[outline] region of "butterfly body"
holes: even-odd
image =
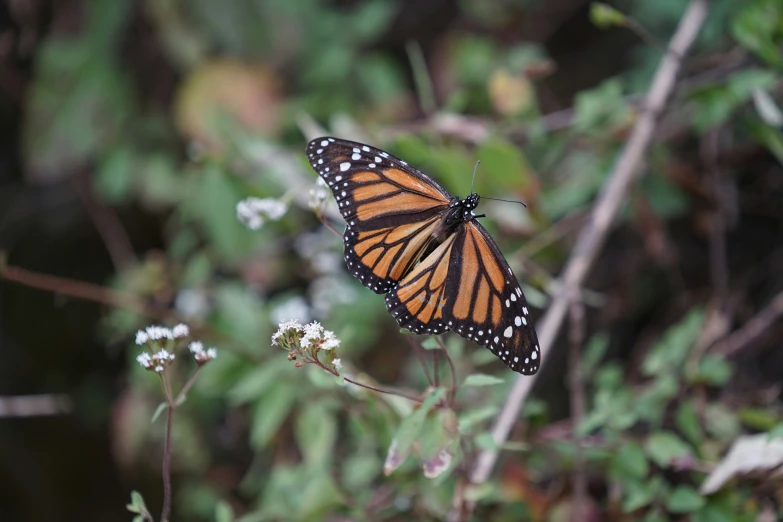
[[[481,198],[476,192],[463,199],[451,195],[430,177],[384,151],[363,144],[335,138],[325,137],[311,141],[307,149],[310,164],[331,188],[347,226],[344,234],[345,260],[348,268],[363,285],[379,294],[386,294],[387,309],[400,326],[419,334],[441,334],[451,330],[488,348],[510,368],[524,374],[534,374],[540,365],[540,349],[525,298],[511,270],[499,249],[473,213]]]

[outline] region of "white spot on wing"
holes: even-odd
[[[342,171],[346,171],[350,168],[351,164],[348,162],[344,162],[340,164],[340,170]]]
[[[511,338],[513,331],[512,327],[510,326],[508,326],[504,331],[503,335],[507,338]]]

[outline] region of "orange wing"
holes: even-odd
[[[533,374],[538,370],[540,362],[540,349],[526,300],[513,273],[494,242],[486,231],[475,219],[461,225],[455,234],[449,237],[408,274],[386,297],[387,308],[401,326],[419,334],[440,334],[452,329],[462,336],[486,347],[513,370],[528,375]]]
[[[414,266],[430,242],[451,199],[447,191],[426,175],[384,151],[363,144],[327,137],[311,141],[307,150],[310,163],[332,190],[347,225],[344,236],[345,248],[345,260],[350,270],[364,285],[377,293],[386,293]]]

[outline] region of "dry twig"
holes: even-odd
[[[760,336],[777,321],[783,317],[783,292],[779,292],[764,309],[746,323],[744,327],[734,332],[717,343],[709,351],[726,357],[734,354],[750,344]]]
[[[585,408],[584,387],[581,363],[581,349],[584,344],[585,332],[585,312],[584,307],[578,295],[573,295],[570,308],[569,353],[568,362],[570,386],[569,391],[573,440],[575,447],[573,476],[573,486],[572,521],[579,522],[582,518],[586,507],[587,489],[587,483],[582,439],[578,434],[578,427],[581,423],[585,415]]]
[[[607,237],[610,227],[619,211],[629,187],[644,158],[645,153],[653,137],[657,119],[672,91],[680,64],[681,57],[685,56],[699,32],[708,11],[708,0],[691,0],[669,45],[669,51],[663,57],[645,99],[644,108],[595,205],[590,219],[582,230],[562,276],[563,284],[560,292],[554,298],[538,329],[542,352],[542,357],[546,357],[561,327],[574,288],[581,286]],[[512,388],[492,430],[492,435],[497,447],[506,441],[535,380],[520,376]],[[488,449],[482,451],[478,456],[470,477],[473,484],[480,484],[487,480],[497,460],[498,450]]]

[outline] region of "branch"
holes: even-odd
[[[779,292],[764,309],[746,323],[744,327],[728,336],[714,345],[709,351],[727,357],[733,355],[751,343],[758,338],[779,319],[783,316],[783,292]]]
[[[559,331],[568,307],[572,288],[579,287],[586,277],[607,237],[609,229],[618,213],[625,196],[651,142],[657,119],[673,89],[681,58],[685,55],[698,34],[707,13],[708,0],[692,0],[681,20],[678,28],[669,45],[669,52],[663,56],[644,101],[643,110],[631,134],[598,198],[590,219],[581,231],[562,276],[563,284],[540,323],[539,336],[543,357],[547,356]],[[492,435],[497,448],[506,441],[535,379],[520,376],[512,388],[492,430]],[[472,483],[479,484],[487,480],[497,460],[498,453],[497,449],[486,449],[479,454],[470,477]]]
[[[115,308],[123,308],[145,316],[160,320],[169,320],[173,318],[174,314],[164,309],[147,304],[144,300],[133,295],[112,290],[98,285],[47,274],[38,273],[14,266],[4,265],[0,259],[0,279],[38,289],[75,298],[99,303]]]

